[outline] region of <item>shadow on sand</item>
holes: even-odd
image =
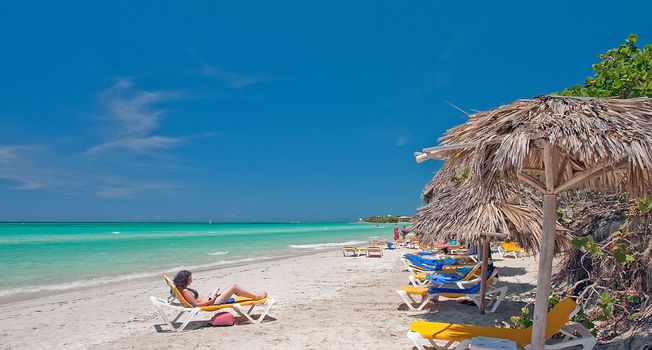
[[[498,272],[499,276],[511,277],[516,276],[525,275],[527,271],[524,267],[518,267],[500,266],[502,267],[498,267]]]
[[[210,318],[203,320],[198,320],[189,322],[185,329],[182,332],[197,330],[203,328],[215,328],[212,326],[208,326],[207,323]],[[170,330],[166,323],[154,325],[154,328],[157,333],[176,333],[172,330]],[[236,324],[234,325],[241,326],[252,325],[246,317],[242,316],[236,317]],[[267,314],[261,323],[278,321],[277,319],[268,315]],[[178,327],[183,323],[179,322],[172,323],[176,327]],[[253,317],[258,316],[256,315],[252,315]]]
[[[408,311],[407,305],[401,304],[398,309],[401,311],[406,311],[406,316],[412,318],[413,321],[425,321],[451,323],[464,323],[477,325],[494,326],[496,320],[510,323],[510,316],[521,314],[521,310],[527,303],[508,300],[503,300],[495,313],[480,314],[479,309],[474,303],[469,300],[460,299],[462,300],[442,300],[431,303],[421,311]]]

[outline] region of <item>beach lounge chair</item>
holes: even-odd
[[[345,246],[342,248],[343,252],[343,256],[347,257],[347,253],[352,254],[349,256],[358,256],[357,252],[355,247],[351,246]]]
[[[437,349],[451,349],[454,343],[462,342],[478,336],[506,339],[513,341],[519,346],[527,349],[531,339],[532,327],[524,329],[502,328],[461,324],[415,321],[410,325],[407,337],[413,341],[418,350],[425,350],[423,341],[426,340]],[[596,339],[588,330],[581,325],[569,321],[580,309],[570,297],[561,301],[550,310],[547,316],[546,331],[546,340],[558,333],[562,333],[565,337],[561,342],[554,344],[548,344],[543,347],[547,350],[560,349],[571,349],[581,345],[583,350],[592,350],[596,343]],[[444,346],[435,341],[446,342]]]
[[[402,256],[402,261],[408,270],[411,270],[411,266],[416,267],[421,270],[439,270],[445,264],[444,259],[440,259],[438,256],[416,255],[418,254],[409,253]],[[457,260],[449,259],[447,264],[453,264],[457,262]]]
[[[150,300],[157,310],[165,322],[172,330],[177,332],[184,330],[191,320],[200,312],[206,312],[213,313],[220,310],[233,310],[238,314],[244,317],[253,324],[262,322],[275,302],[273,298],[265,298],[258,300],[253,300],[249,298],[240,297],[236,297],[233,303],[212,305],[208,306],[194,307],[184,298],[182,293],[177,289],[168,276],[163,275],[164,280],[174,295],[166,300],[154,296],[150,296]],[[264,308],[257,318],[254,318],[252,312],[256,306],[260,306]],[[185,320],[179,327],[175,327],[174,323],[181,318],[182,314],[188,314]],[[166,314],[164,310],[169,310],[178,313],[174,318],[169,318]]]
[[[479,307],[480,305],[480,291],[481,283],[478,278],[477,280],[470,281],[469,285],[462,288],[456,284],[452,284],[448,289],[441,286],[429,287],[424,287],[402,286],[396,292],[411,311],[421,311],[431,301],[435,300],[440,296],[452,299],[467,298]],[[485,295],[491,301],[485,305],[489,308],[488,312],[493,313],[505,297],[508,287],[504,286],[496,289],[495,285],[498,280],[496,270],[494,267],[488,271],[487,288]]]
[[[513,258],[518,258],[521,253],[522,255],[525,251],[524,249],[517,246],[515,242],[501,242],[500,246],[498,248],[499,253],[501,257],[502,258],[503,258],[509,255],[515,257]]]
[[[373,255],[380,257],[384,256],[383,255],[383,249],[379,247],[376,246],[366,247],[366,256],[369,257]]]
[[[450,267],[473,266],[477,263],[467,256],[452,257],[448,256],[440,259],[431,259],[423,258],[414,254],[406,254],[402,257],[402,261],[406,267],[406,268],[411,274],[415,274],[439,271],[449,266]]]
[[[478,263],[474,266],[462,266],[455,268],[446,269],[433,273],[421,273],[408,275],[408,278],[411,284],[416,287],[422,287],[430,284],[439,285],[454,283],[460,284],[462,282],[469,281],[479,277],[481,274],[481,263]],[[489,267],[493,266],[491,259],[489,262]]]
[[[418,237],[417,236],[413,236],[408,243],[408,248],[417,249],[419,248],[420,241]]]
[[[451,240],[447,242],[440,242],[435,245],[436,250],[447,250],[461,248],[461,246],[457,240]]]
[[[457,268],[453,267],[440,270],[436,272],[422,272],[415,274],[410,274],[408,277],[410,284],[416,287],[420,287],[427,286],[431,284],[430,277],[440,274],[447,275],[452,275],[456,276],[462,274],[468,274],[474,267],[462,266]]]

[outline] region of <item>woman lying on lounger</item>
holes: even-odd
[[[174,284],[188,302],[196,307],[227,303],[234,296],[246,297],[258,300],[267,297],[267,293],[263,293],[259,295],[254,294],[244,290],[235,284],[228,287],[220,293],[211,294],[207,297],[200,297],[197,291],[188,287],[192,282],[192,273],[187,270],[181,270],[176,276],[173,281]]]

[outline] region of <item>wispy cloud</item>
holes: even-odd
[[[15,160],[18,158],[15,152],[12,148],[11,146],[0,146],[0,164],[7,163]]]
[[[136,197],[144,192],[151,193],[159,193],[169,191],[180,186],[175,184],[152,177],[141,169],[127,166],[123,169],[113,170],[105,165],[87,162],[78,154],[68,155],[56,154],[56,150],[47,147],[41,146],[0,145],[0,179],[7,180],[13,184],[12,188],[25,191],[38,190],[54,190],[72,196],[89,194],[104,198],[121,198]],[[140,174],[137,178],[133,178],[132,173]],[[69,167],[71,163],[76,164],[74,168]]]
[[[180,94],[171,92],[159,91],[143,91],[134,89],[131,79],[120,78],[108,89],[102,92],[99,96],[100,103],[105,109],[101,117],[111,125],[107,132],[108,140],[87,149],[85,154],[94,154],[114,149],[127,149],[139,153],[146,153],[159,149],[168,149],[176,147],[185,142],[182,137],[163,136],[154,134],[159,128],[161,119],[166,111],[160,107],[161,103],[172,101],[179,98]]]
[[[139,195],[143,193],[159,192],[172,189],[179,186],[163,183],[153,183],[149,183],[114,185],[109,185],[101,186],[96,192],[97,196],[109,199],[117,199],[137,197]]]
[[[398,130],[398,136],[394,143],[395,146],[400,147],[407,145],[412,139],[413,138],[413,134],[409,131],[405,129],[402,128]]]
[[[200,72],[204,75],[221,81],[228,87],[238,89],[264,82],[275,80],[284,80],[284,78],[275,77],[263,75],[247,75],[226,71],[210,65],[205,64],[200,67]]]
[[[14,145],[0,145],[0,179],[8,180],[15,184],[13,188],[23,190],[33,190],[47,187],[56,182],[52,175],[46,172],[39,171],[38,164],[32,161],[32,155],[41,149],[37,147]]]
[[[168,149],[176,147],[184,141],[182,138],[178,138],[161,136],[146,136],[144,137],[130,137],[107,142],[90,148],[85,152],[88,154],[96,154],[107,150],[120,148],[127,149],[140,153],[147,153],[154,149]]]
[[[181,187],[183,181],[179,181],[179,174],[192,172],[193,169],[175,163],[175,157],[167,157],[165,162],[160,161],[164,151],[192,143],[197,139],[219,136],[224,132],[204,131],[198,134],[177,136],[163,135],[159,130],[166,112],[162,104],[188,97],[179,93],[163,91],[147,91],[136,89],[131,79],[118,79],[107,89],[98,93],[97,101],[100,107],[93,120],[101,124],[100,133],[91,133],[92,140],[71,151],[70,144],[54,139],[48,141],[46,146],[34,145],[0,144],[0,181],[3,187],[27,191],[46,190],[70,196],[95,196],[107,199],[117,199],[169,193]],[[83,141],[88,142],[87,136]]]

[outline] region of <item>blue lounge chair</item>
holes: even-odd
[[[411,311],[421,311],[430,301],[435,300],[440,296],[448,298],[468,298],[479,307],[480,303],[480,296],[481,280],[473,280],[472,285],[461,288],[456,284],[452,284],[451,287],[424,287],[402,286],[396,291]],[[493,266],[487,271],[488,275],[487,281],[488,287],[485,296],[493,300],[493,302],[488,303],[486,307],[491,307],[488,312],[493,313],[504,298],[507,290],[506,286],[499,288],[494,286],[497,281],[498,277],[496,270]],[[416,296],[421,296],[420,300],[415,299]]]

